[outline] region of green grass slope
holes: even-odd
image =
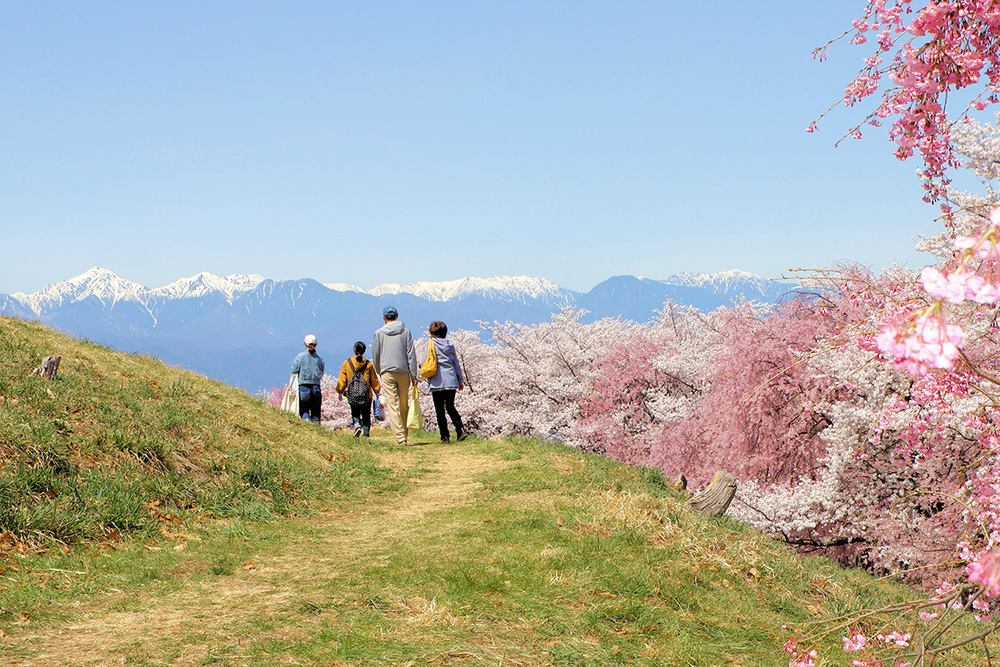
[[[98,345],[73,340],[41,325],[0,317],[0,526],[8,546],[14,541],[41,547],[126,536],[151,537],[167,523],[210,517],[266,517],[290,512],[296,503],[322,496],[352,495],[392,476],[378,469],[372,456],[343,456],[348,450],[334,442],[324,429],[303,424],[239,390],[146,357],[120,353]],[[50,353],[62,356],[58,376],[53,382],[29,374]]]
[[[469,441],[441,446],[431,434],[418,435],[415,446],[400,447],[380,428],[369,442],[300,422],[235,389],[148,359],[69,339],[39,325],[0,318],[0,663],[18,665],[506,665],[510,666],[697,665],[786,665],[784,624],[806,629],[812,621],[907,598],[906,589],[816,558],[807,559],[727,518],[715,519],[694,514],[660,474],[534,440]],[[48,353],[63,356],[57,381],[28,376]],[[936,660],[935,665],[986,665],[986,659],[971,652]],[[824,640],[833,656],[845,630]]]

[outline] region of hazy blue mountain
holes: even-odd
[[[0,314],[25,319],[33,319],[35,314],[20,301],[8,295],[4,295],[0,294]]]
[[[743,300],[776,303],[794,291],[796,286],[789,282],[765,280],[756,275],[738,271],[730,271],[716,274],[681,274],[662,281],[628,275],[611,277],[577,298],[576,305],[589,311],[587,322],[607,317],[620,317],[638,322],[646,322],[670,300],[676,303],[692,306],[704,312],[709,312],[723,306],[732,306]]]
[[[692,287],[670,285],[658,281],[626,275],[612,277],[594,287],[591,291],[578,297],[577,305],[589,311],[586,321],[594,321],[598,319],[619,317],[638,322],[648,321],[668,300],[696,307],[701,310],[710,311],[722,305],[728,305],[728,300],[722,295]]]
[[[311,279],[276,281],[253,275],[214,276],[205,272],[153,290],[127,280],[105,269],[95,268],[79,276],[49,286],[33,294],[0,295],[0,314],[42,321],[66,333],[132,352],[146,353],[256,393],[286,382],[292,357],[302,348],[302,337],[309,332],[319,337],[319,349],[331,369],[337,369],[358,339],[370,344],[374,330],[382,325],[382,307],[392,303],[415,336],[420,337],[432,320],[444,320],[452,330],[479,329],[478,322],[510,321],[529,324],[546,321],[563,307],[587,309],[586,321],[612,316],[640,322],[649,321],[668,299],[707,311],[745,299],[774,303],[795,286],[790,283],[774,283],[737,270],[718,274],[681,274],[662,281],[630,276],[613,276],[584,294],[563,289],[543,279],[526,277],[467,278],[455,281],[384,285],[368,290],[345,284],[323,284]]]

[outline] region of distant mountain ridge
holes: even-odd
[[[368,341],[381,322],[381,309],[392,302],[416,336],[433,320],[445,320],[451,329],[479,329],[478,321],[509,321],[530,324],[546,321],[562,308],[575,307],[588,311],[584,321],[613,317],[646,322],[669,300],[708,311],[744,300],[774,303],[796,287],[793,283],[771,281],[737,270],[711,274],[681,274],[662,280],[624,276],[611,277],[584,294],[564,289],[545,279],[523,276],[469,277],[451,281],[383,284],[368,290],[344,283],[323,283],[310,279],[275,281],[256,274],[220,276],[204,272],[152,289],[121,277],[107,269],[95,267],[80,275],[48,286],[32,294],[0,295],[0,314],[39,320],[67,333],[121,349],[147,353],[254,392],[284,383],[291,358],[300,349],[302,336],[309,331],[321,339],[320,349],[330,363],[349,355],[354,340]]]
[[[746,289],[746,285],[754,285],[763,293],[767,292],[770,281],[751,273],[734,269],[728,271],[705,274],[683,273],[675,275],[661,281],[665,284],[708,289],[717,292],[728,292],[733,290]]]
[[[214,295],[223,295],[230,304],[238,294],[252,291],[268,279],[256,274],[235,274],[222,277],[206,272],[177,280],[167,285],[151,289],[123,278],[108,269],[95,267],[80,275],[48,286],[33,294],[15,293],[8,296],[38,315],[69,302],[93,298],[109,306],[121,301],[130,301],[146,305],[173,299],[198,298]],[[369,290],[345,283],[326,283],[324,287],[339,292],[354,292],[378,297],[407,294],[433,301],[441,302],[473,296],[521,301],[533,299],[568,305],[572,304],[575,293],[561,288],[545,279],[524,276],[498,277],[488,278],[465,278],[449,281],[402,284],[392,283],[379,285]]]
[[[187,278],[183,278],[164,286],[152,289],[120,277],[112,271],[95,266],[83,274],[64,281],[52,284],[33,294],[16,293],[8,296],[38,315],[69,302],[93,298],[111,307],[120,301],[140,303],[144,305],[173,299],[198,298],[216,294],[224,295],[229,303],[237,293],[251,290],[266,280],[260,275],[233,275],[221,277],[205,272]]]
[[[569,305],[573,300],[573,294],[544,279],[523,276],[511,277],[471,278],[439,282],[422,282],[407,284],[387,284],[377,286],[366,293],[378,296],[401,294],[410,294],[433,301],[446,301],[476,295],[489,298],[523,300],[527,298]]]

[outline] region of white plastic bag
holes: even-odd
[[[299,409],[298,374],[293,372],[290,377],[286,390],[280,405],[280,409],[299,415]]]

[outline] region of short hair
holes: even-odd
[[[365,342],[359,341],[355,343],[353,348],[355,355],[360,356],[364,354],[367,348]]]
[[[429,330],[430,335],[437,338],[444,338],[447,336],[448,328],[444,322],[438,321],[434,321],[430,323]]]

